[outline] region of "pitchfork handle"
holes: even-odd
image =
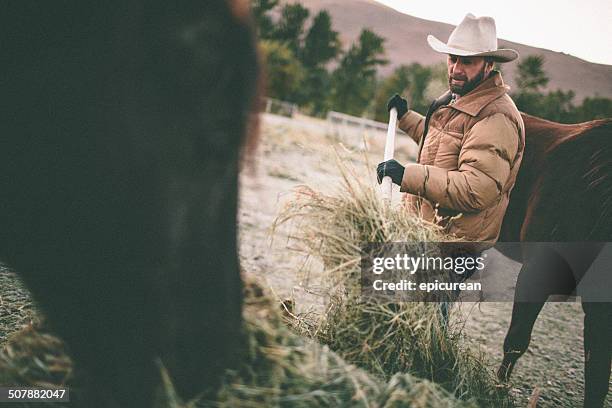
[[[395,138],[398,112],[396,108],[391,108],[390,113],[385,148],[384,157],[384,161],[392,160],[394,156],[395,144]],[[385,176],[382,181],[382,186],[381,184],[383,199],[389,201],[391,200],[392,190],[392,180],[390,176]]]

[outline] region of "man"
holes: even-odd
[[[500,73],[494,70],[494,63],[512,61],[518,57],[518,52],[508,49],[498,49],[495,24],[492,17],[476,17],[469,13],[451,34],[446,44],[430,35],[427,41],[435,51],[447,54],[449,90],[432,103],[425,117],[416,112],[408,110],[406,101],[396,94],[389,102],[388,109],[397,108],[400,128],[419,144],[417,163],[403,166],[393,159],[379,164],[377,170],[379,182],[387,175],[407,194],[406,201],[408,208],[426,220],[438,223],[449,233],[465,240],[479,242],[467,248],[468,255],[475,258],[483,250],[494,245],[498,238],[504,216],[520,165],[524,148],[524,125],[519,112],[508,94]],[[463,281],[473,273],[473,269],[460,275],[452,275],[451,278]],[[442,303],[442,314],[445,322],[448,314],[448,303]]]
[[[427,40],[434,50],[448,54],[449,91],[434,101],[425,117],[407,109],[407,102],[397,95],[389,101],[388,108],[397,108],[400,128],[420,144],[417,163],[403,166],[394,160],[380,163],[377,170],[379,180],[388,175],[407,194],[408,207],[423,217],[441,224],[447,232],[468,240],[483,242],[479,249],[491,246],[497,241],[502,222],[521,162],[524,148],[524,125],[519,113],[508,95],[500,74],[493,70],[493,62],[508,62],[518,57],[514,50],[498,50],[493,18],[476,18],[469,13],[450,36],[447,45],[430,35]],[[519,357],[527,350],[533,326],[539,312],[550,294],[571,294],[589,265],[575,265],[568,263],[551,248],[543,246],[524,262],[517,283],[511,326],[504,342],[504,359],[497,373],[500,381],[507,381]],[[609,323],[612,319],[608,304],[604,302],[582,302],[585,313],[585,407],[603,407],[608,390],[610,365]],[[601,250],[596,242],[581,249],[582,256]]]
[[[388,175],[407,195],[407,206],[425,219],[436,222],[445,228],[446,232],[467,240],[481,242],[479,250],[492,246],[498,238],[503,218],[521,161],[524,148],[524,125],[519,112],[508,94],[500,72],[493,70],[494,62],[509,62],[519,57],[515,50],[497,48],[495,21],[490,17],[476,17],[469,13],[451,34],[447,45],[430,35],[427,40],[434,50],[447,54],[449,91],[433,102],[425,117],[407,109],[407,102],[397,94],[388,102],[388,109],[397,108],[400,128],[420,144],[417,163],[404,166],[394,160],[379,163],[377,171],[379,180]]]

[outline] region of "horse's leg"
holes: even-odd
[[[611,368],[612,344],[612,303],[598,302],[583,302],[582,306],[585,313],[584,325],[585,378],[584,407],[603,407],[604,401],[608,392]]]
[[[497,372],[498,379],[502,382],[507,382],[511,375],[514,367],[517,361],[526,351],[529,345],[531,338],[531,333],[536,320],[545,302],[515,302],[513,306],[512,316],[510,326],[504,341],[503,348],[504,356],[501,364]]]
[[[497,372],[497,376],[500,381],[505,382],[509,380],[513,369],[517,361],[526,351],[530,343],[532,330],[536,320],[549,295],[556,294],[571,293],[571,288],[575,286],[574,278],[567,263],[551,249],[542,248],[524,263],[517,279],[511,323],[504,341],[503,349],[504,353],[503,360]]]

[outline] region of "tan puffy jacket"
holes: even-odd
[[[447,232],[468,240],[486,242],[483,248],[491,246],[497,241],[511,191],[514,185],[521,161],[525,144],[524,123],[504,84],[500,72],[493,71],[492,75],[472,91],[455,102],[438,107],[430,116],[427,133],[422,141],[426,121],[424,116],[410,110],[399,120],[399,127],[420,144],[418,163],[406,165],[400,191],[407,193],[407,205],[425,219],[436,222],[444,227]],[[447,101],[451,93],[446,93]]]

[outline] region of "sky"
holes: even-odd
[[[496,21],[498,38],[569,54],[591,62],[612,65],[612,0],[514,0],[510,1],[486,0],[455,0],[451,2],[416,0],[374,0],[405,13],[420,18],[457,25],[469,11],[476,16],[492,16]],[[446,41],[447,37],[440,40]]]

